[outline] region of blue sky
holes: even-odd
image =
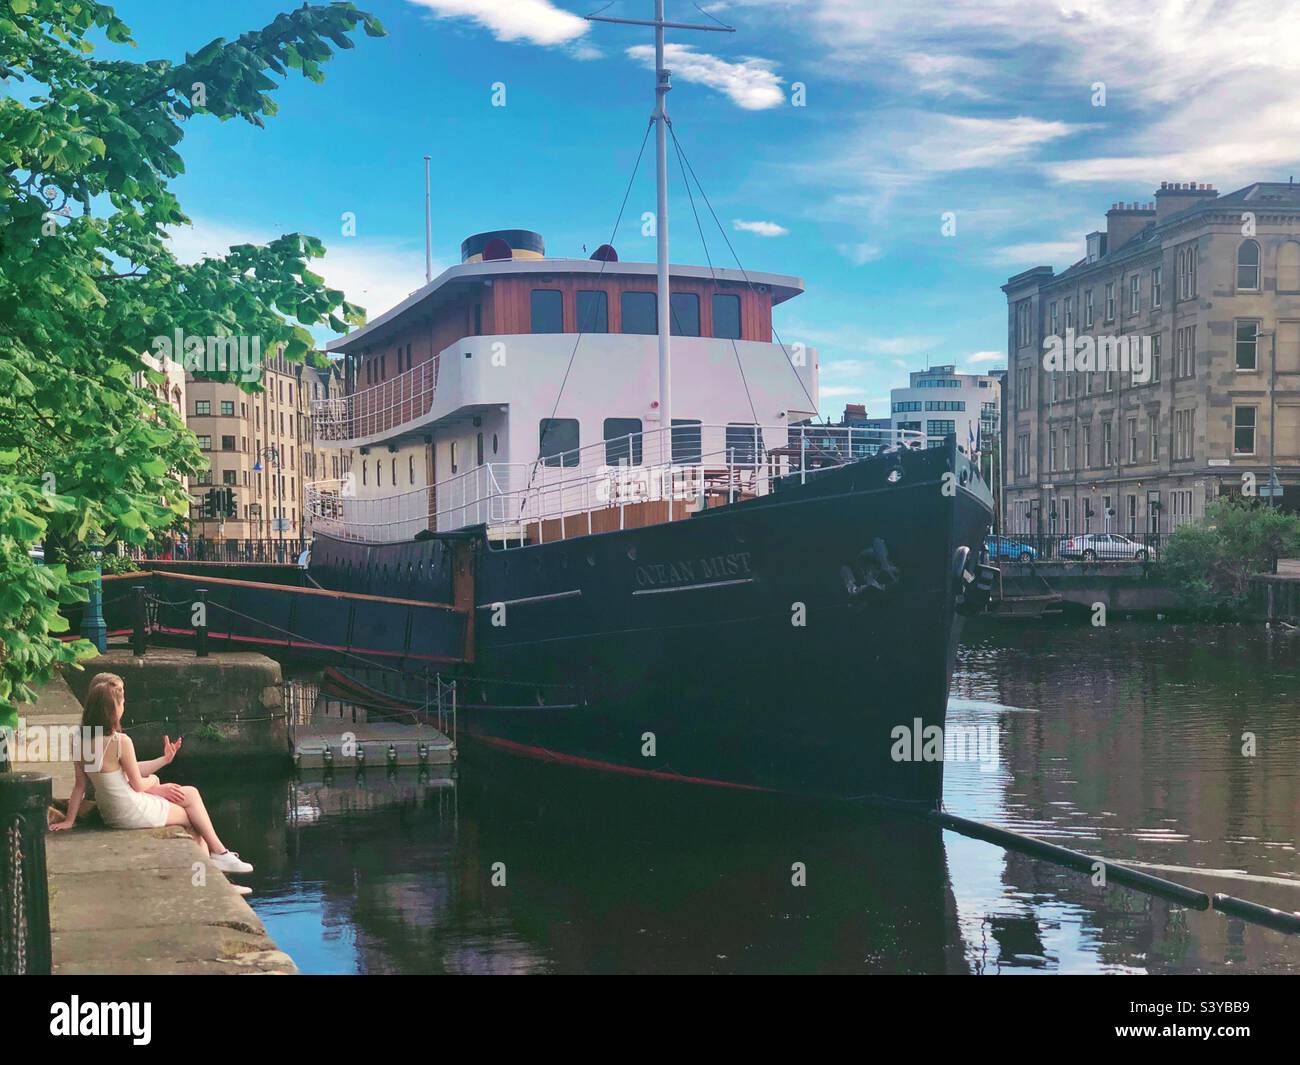
[[[1083,238],[1115,200],[1148,200],[1162,180],[1212,182],[1225,192],[1254,180],[1284,180],[1300,167],[1300,108],[1277,86],[1294,82],[1300,62],[1300,7],[1263,0],[977,0],[700,1],[709,13],[739,28],[735,34],[669,32],[673,124],[745,267],[804,277],[808,291],[776,312],[781,336],[821,350],[823,413],[837,414],[845,402],[866,402],[871,414],[886,414],[888,391],[929,360],[978,371],[1005,364],[1005,301],[998,287],[1009,275],[1040,263],[1062,268],[1082,255]],[[580,255],[607,240],[653,103],[653,73],[645,66],[650,30],[582,22],[604,0],[371,0],[358,4],[385,22],[388,38],[365,38],[327,64],[322,86],[291,77],[275,95],[281,112],[264,128],[194,119],[182,147],[188,170],[174,185],[196,227],[174,238],[183,257],[297,230],[321,236],[330,250],[321,272],[374,315],[423,283],[423,154],[433,155],[434,271],[457,261],[460,239],[474,231],[519,227],[542,232],[550,255]],[[232,38],[292,6],[267,0],[130,0],[113,5],[135,34],[134,59],[179,58],[217,36]],[[624,260],[653,260],[653,240],[641,237],[640,216],[654,207],[653,155],[649,147],[615,243]],[[674,262],[705,262],[675,165],[670,210]],[[602,14],[648,18],[652,0],[615,0]],[[669,19],[707,21],[691,0],[668,0]],[[715,264],[734,265],[719,235],[705,226]],[[356,236],[342,236],[343,212],[356,214]],[[493,107],[493,84],[504,83],[506,106]],[[942,235],[945,212],[955,213],[956,234]],[[804,84],[806,107],[791,102],[795,84]]]

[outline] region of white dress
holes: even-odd
[[[95,799],[104,822],[113,829],[162,828],[167,822],[169,802],[159,796],[136,791],[131,785],[121,764],[119,750],[119,764],[111,770],[86,771],[95,788]],[[108,743],[117,743],[120,733],[115,732]],[[99,766],[103,765],[104,757],[100,758]]]

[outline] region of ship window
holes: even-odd
[[[699,299],[696,293],[674,292],[670,294],[671,324],[672,335],[689,336],[700,336],[700,318]]]
[[[752,424],[734,423],[728,425],[726,429],[725,444],[730,463],[734,465],[756,465],[763,446],[761,427]]]
[[[608,308],[607,293],[603,291],[585,291],[581,290],[576,293],[577,328],[580,333],[608,333]]]
[[[580,463],[577,451],[579,444],[579,424],[577,419],[541,419],[539,423],[539,456],[546,466],[576,466]]]
[[[702,459],[701,424],[700,420],[672,419],[672,462],[676,464],[699,464]]]
[[[450,461],[452,474],[458,473],[458,441],[451,441],[450,446]]]
[[[625,291],[621,295],[622,333],[627,334],[654,334],[658,333],[656,295],[652,292]]]
[[[531,293],[531,333],[563,333],[563,306],[562,293],[558,290],[533,289]]]
[[[604,419],[603,434],[605,445],[606,465],[613,466],[625,464],[640,465],[642,461],[642,423],[640,419],[616,418]]]
[[[476,439],[476,465],[482,466],[484,462],[484,433],[478,432]]]
[[[413,455],[408,457],[408,471],[409,483],[413,485],[414,483],[414,460]]]
[[[713,326],[713,336],[719,338],[741,339],[740,307],[740,296],[732,294],[714,294],[712,298]]]
[[[498,434],[494,433],[492,439],[492,451],[494,455],[498,454],[498,448],[499,444],[498,439]]]

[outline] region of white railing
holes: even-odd
[[[311,411],[314,434],[317,441],[346,442],[386,433],[423,418],[430,410],[438,379],[440,357],[436,356],[380,384],[345,396],[313,401]]]
[[[767,494],[784,476],[805,479],[818,470],[842,466],[893,447],[925,447],[927,438],[916,431],[812,426],[674,426],[671,436],[662,428],[549,455],[532,463],[487,463],[427,487],[389,496],[361,498],[353,494],[354,480],[317,482],[306,485],[307,513],[312,527],[342,538],[373,542],[407,541],[423,530],[447,531],[482,524],[493,541],[518,544],[679,519],[699,509]],[[633,517],[631,508],[660,503],[658,507]]]

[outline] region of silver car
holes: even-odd
[[[1062,539],[1058,545],[1058,557],[1071,558],[1087,561],[1121,561],[1126,560],[1145,561],[1155,553],[1154,549],[1119,534],[1111,533],[1085,533]]]

